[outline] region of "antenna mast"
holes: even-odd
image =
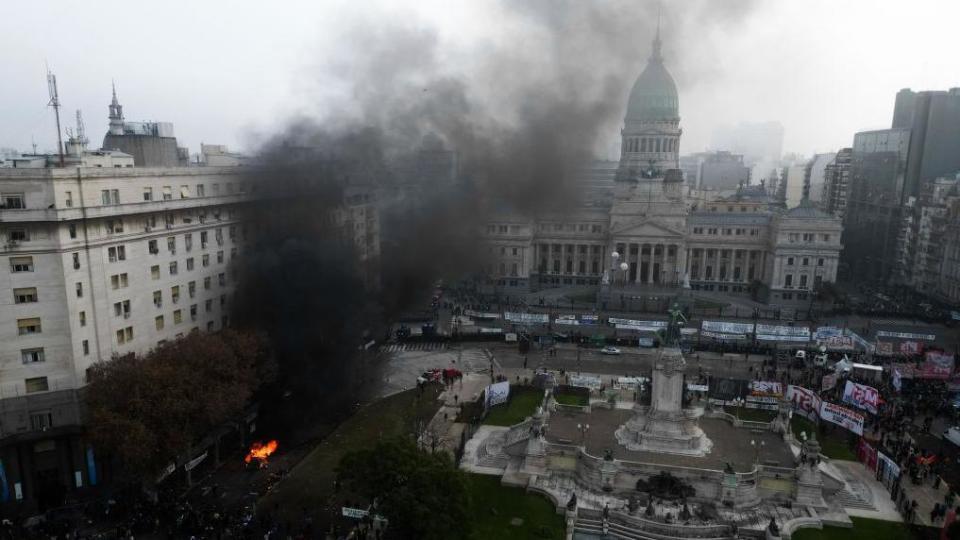
[[[57,132],[59,163],[60,167],[64,167],[64,155],[60,123],[59,112],[60,105],[57,88],[56,77],[48,68],[47,76],[48,88],[50,99],[48,105],[54,108],[55,112]]]
[[[87,137],[86,139],[85,134],[85,128],[82,116],[81,110],[77,108],[76,115],[76,120],[77,138],[81,146],[85,148],[88,143]]]

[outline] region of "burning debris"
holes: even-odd
[[[250,464],[255,461],[256,461],[259,467],[265,467],[269,456],[273,454],[278,448],[278,442],[275,440],[271,440],[265,443],[262,443],[258,441],[253,443],[248,453],[245,457],[244,460],[246,464]]]

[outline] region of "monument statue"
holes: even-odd
[[[659,356],[654,363],[651,385],[651,403],[649,408],[635,404],[633,417],[616,431],[618,442],[630,450],[647,451],[698,456],[705,456],[712,449],[712,444],[697,423],[703,409],[686,409],[683,402],[685,361],[679,347],[682,325],[686,320],[678,305],[673,305],[669,311],[670,319],[664,336],[665,346],[660,349]]]

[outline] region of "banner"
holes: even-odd
[[[848,403],[876,415],[879,404],[879,394],[876,388],[850,381],[847,381],[844,390],[842,401]]]
[[[934,341],[936,340],[936,336],[932,334],[920,334],[901,332],[877,331],[876,336],[878,337],[886,337],[910,340],[919,340]]]
[[[795,411],[805,417],[816,422],[821,405],[821,399],[816,393],[808,389],[799,386],[789,385],[785,396],[786,400],[791,402]]]
[[[664,329],[668,326],[668,322],[663,321],[638,320],[615,318],[609,318],[608,320],[609,324],[614,325],[617,329],[654,332],[657,332]]]
[[[702,331],[701,334],[702,336],[720,340],[743,340],[747,339],[746,334],[731,334],[719,333],[708,331]]]
[[[865,464],[866,467],[872,472],[876,472],[878,461],[877,450],[865,440],[862,436],[859,440],[857,448],[857,454],[858,460]]]
[[[889,488],[896,482],[900,474],[900,467],[890,458],[883,453],[878,451],[877,453],[878,467],[880,474],[880,478],[883,484]]]
[[[897,392],[900,392],[902,387],[902,376],[900,370],[896,368],[893,369],[892,384],[894,388]]]
[[[852,410],[829,402],[821,401],[820,415],[821,419],[841,426],[858,435],[862,436],[863,430],[864,416]]]
[[[545,324],[549,322],[549,314],[530,313],[504,312],[504,318],[508,321],[523,324]]]
[[[822,379],[822,387],[821,391],[827,391],[834,388],[837,382],[837,378],[838,378],[836,373],[829,373],[831,374],[824,375]]]
[[[921,344],[917,341],[904,341],[899,344],[897,348],[898,352],[902,354],[919,354],[921,351]]]
[[[775,397],[780,398],[783,394],[783,386],[780,382],[760,381],[752,381],[750,384],[750,392],[752,396],[767,397]]]
[[[841,351],[851,351],[855,349],[855,345],[854,338],[850,336],[837,336],[828,338],[818,339],[817,341],[819,345],[825,347],[830,350]]]
[[[749,381],[740,379],[725,378],[715,377],[710,380],[708,397],[716,403],[727,404],[731,404],[734,399],[746,397],[748,393]]]
[[[814,339],[818,341],[831,338],[840,337],[844,335],[843,329],[838,327],[830,326],[822,326],[817,328],[814,334]]]
[[[463,315],[470,317],[482,319],[497,319],[501,318],[501,315],[497,313],[485,313],[467,309],[463,311]]]
[[[569,378],[569,382],[570,386],[574,386],[590,388],[592,390],[600,390],[602,383],[600,377],[584,376],[575,376],[571,375]]]
[[[947,353],[936,351],[928,351],[925,355],[925,360],[921,367],[920,374],[922,378],[948,379],[954,371],[955,363],[954,355]]]
[[[754,332],[754,325],[751,323],[744,323],[713,321],[702,321],[701,328],[702,330],[711,332],[729,334],[749,334]]]
[[[577,326],[581,323],[579,321],[573,318],[561,318],[559,317],[554,320],[554,324],[563,325],[568,325]]]
[[[583,325],[594,325],[598,324],[599,320],[599,315],[580,315],[580,323]]]
[[[758,340],[773,341],[789,341],[806,342],[810,340],[810,331],[808,327],[782,326],[778,325],[756,324],[756,337]]]
[[[642,377],[618,377],[616,383],[617,387],[624,388],[635,388],[643,386],[649,379]]]
[[[703,392],[707,392],[709,389],[707,385],[693,384],[687,383],[687,391]]]
[[[508,400],[510,389],[510,385],[508,381],[504,381],[487,386],[485,390],[486,398],[485,403],[487,408],[504,403]]]

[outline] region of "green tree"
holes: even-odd
[[[337,469],[338,478],[346,490],[377,504],[376,512],[389,520],[389,535],[396,538],[433,540],[468,538],[472,529],[470,517],[470,501],[464,474],[458,470],[446,453],[430,453],[420,449],[407,439],[390,439],[379,443],[373,448],[355,451],[344,455]]]
[[[115,457],[126,472],[134,478],[149,479],[186,451],[214,428],[241,412],[262,380],[271,378],[272,361],[264,346],[265,341],[258,335],[225,330],[218,333],[193,332],[178,340],[164,344],[144,355],[129,354],[94,364],[89,371],[89,382],[84,395],[88,416],[88,437],[98,449]]]

